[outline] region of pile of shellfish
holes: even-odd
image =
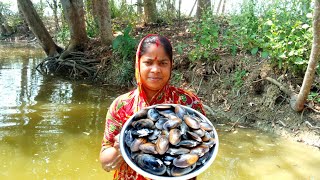
[[[124,132],[125,151],[131,160],[138,166],[145,171],[154,175],[161,176],[180,176],[188,174],[204,165],[211,156],[216,143],[216,140],[214,136],[214,127],[196,113],[180,105],[163,105],[159,104],[150,108],[143,109],[135,114]]]

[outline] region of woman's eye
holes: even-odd
[[[162,65],[164,66],[168,64],[168,62],[161,62],[161,66]]]
[[[144,64],[149,65],[153,64],[149,61],[145,61]]]

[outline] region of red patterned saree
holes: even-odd
[[[150,102],[147,102],[146,94],[143,90],[140,78],[140,71],[139,64],[140,62],[139,55],[141,44],[144,39],[140,43],[137,52],[136,57],[135,68],[135,75],[138,87],[134,90],[120,96],[115,99],[111,105],[108,111],[106,118],[105,130],[103,139],[102,146],[113,146],[114,142],[114,137],[120,133],[123,124],[136,112],[145,107],[156,104],[162,104],[166,103],[175,104],[180,104],[188,106],[204,114],[203,107],[199,98],[192,93],[182,89],[174,87],[169,85],[169,82],[152,98]],[[137,173],[132,169],[124,162],[119,169],[115,170],[114,179],[121,180],[142,180],[147,179]]]

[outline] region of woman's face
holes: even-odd
[[[171,71],[171,61],[169,57],[166,53],[162,45],[151,44],[147,49],[146,53],[141,56],[140,61],[140,72],[141,80],[143,87],[148,89],[149,90],[153,91],[157,91],[161,89],[168,81],[170,77]]]

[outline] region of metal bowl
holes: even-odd
[[[136,114],[135,114],[129,118],[123,126],[121,131],[120,134],[120,151],[126,163],[134,170],[139,174],[143,176],[151,179],[164,180],[169,180],[186,179],[190,179],[197,176],[210,167],[210,166],[216,158],[218,151],[219,144],[218,135],[215,129],[216,128],[213,128],[213,130],[214,136],[216,140],[216,144],[209,150],[209,159],[201,166],[197,166],[194,170],[187,174],[180,176],[176,177],[170,176],[161,176],[155,175],[145,171],[133,162],[128,153],[128,149],[125,144],[124,136],[126,131],[133,121]],[[201,113],[191,108],[186,106],[180,105],[184,108],[189,112],[195,113],[204,120],[206,121],[214,127],[210,120],[207,118]],[[146,109],[151,109],[158,105],[154,105],[152,106],[146,107]],[[160,104],[163,105],[170,105],[174,107],[177,105],[175,104]]]

